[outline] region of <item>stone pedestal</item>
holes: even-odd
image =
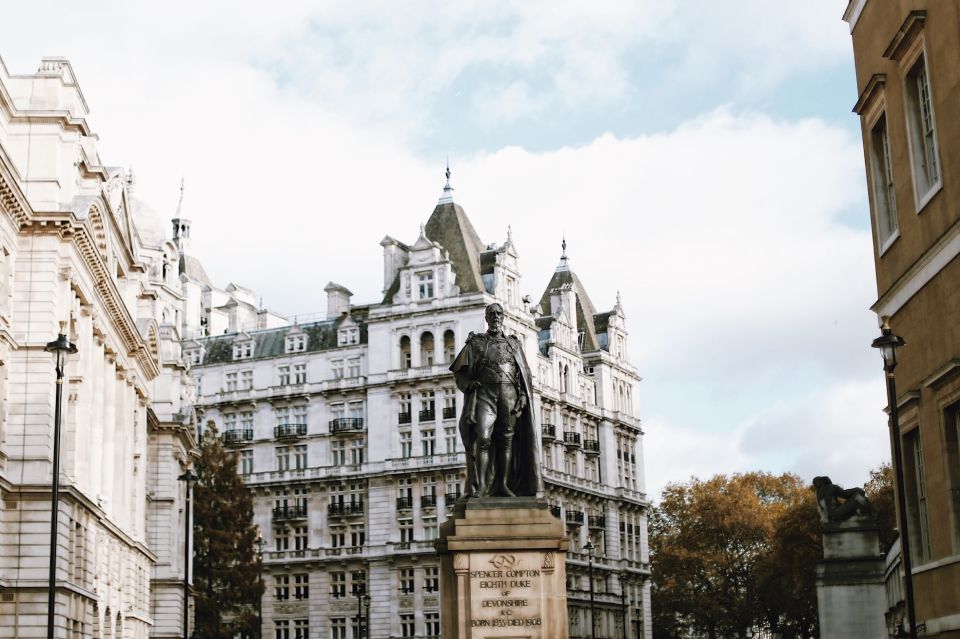
[[[568,545],[563,524],[551,514],[545,500],[532,498],[480,498],[456,504],[452,517],[441,526],[437,547],[441,558],[440,578],[442,639],[568,639],[565,573],[565,555]]]
[[[818,564],[816,581],[820,626],[820,638],[825,639],[886,639],[887,633],[884,615],[886,608],[884,581],[884,560],[879,551],[878,529],[872,518],[855,518],[845,522],[825,524],[823,532],[824,561]]]

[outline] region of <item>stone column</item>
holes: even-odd
[[[565,555],[568,543],[562,522],[551,514],[544,499],[526,498],[490,498],[472,499],[456,504],[452,517],[442,525],[437,546],[441,560],[440,575],[442,639],[492,639],[502,637],[514,639],[568,639],[565,573]]]
[[[884,560],[879,551],[878,527],[872,517],[855,517],[843,522],[824,524],[823,533],[824,561],[818,564],[816,582],[820,624],[821,639],[885,639],[887,635],[884,614],[886,607],[884,583]]]

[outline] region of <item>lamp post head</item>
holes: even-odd
[[[369,594],[364,594],[363,597],[363,603],[365,608],[369,608],[370,607],[372,598]]]
[[[44,350],[55,354],[55,359],[58,375],[62,375],[63,367],[67,354],[74,354],[78,352],[76,345],[68,340],[66,334],[66,322],[60,322],[60,330],[57,339],[46,344]]]
[[[183,474],[178,477],[178,481],[184,481],[186,484],[188,489],[199,479],[198,475],[194,472],[192,468],[188,468]]]
[[[587,551],[591,558],[595,547],[589,539],[588,542],[584,545],[583,549]]]
[[[896,357],[896,349],[901,346],[905,345],[903,338],[894,334],[889,325],[889,317],[883,317],[882,320],[881,336],[873,340],[871,346],[880,350],[884,363],[884,370],[889,373],[893,371],[897,364]]]
[[[263,549],[266,544],[265,540],[263,539],[262,532],[258,530],[257,533],[257,537],[255,541],[255,545],[257,546],[257,556],[258,560],[262,561],[263,557]]]

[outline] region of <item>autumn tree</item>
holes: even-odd
[[[195,636],[204,639],[231,639],[236,636],[259,636],[257,606],[264,589],[259,576],[260,569],[255,548],[256,530],[253,524],[253,503],[251,494],[237,473],[236,456],[222,447],[215,426],[211,425],[202,438],[199,458],[194,466],[199,479],[194,489],[194,533]]]
[[[886,553],[898,536],[896,522],[895,499],[893,484],[893,473],[891,464],[887,463],[871,471],[869,480],[864,487],[866,495],[875,509],[879,529],[881,552]]]
[[[691,631],[713,639],[720,637],[743,637],[750,628],[770,625],[770,616],[761,578],[763,564],[769,561],[770,548],[780,520],[789,509],[804,499],[808,490],[798,476],[787,474],[777,476],[767,473],[753,472],[729,476],[719,475],[705,481],[695,478],[685,483],[667,485],[658,506],[652,510],[649,524],[653,588],[654,636],[667,638],[686,635]]]

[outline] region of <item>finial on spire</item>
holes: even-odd
[[[447,159],[445,172],[446,182],[441,196],[438,201],[438,204],[453,203],[453,193],[454,189],[450,183],[451,173],[449,161],[449,156]]]
[[[569,264],[568,257],[566,253],[567,243],[564,235],[561,243],[562,251],[560,261],[556,269],[558,271],[564,271],[569,270]]]
[[[507,237],[507,241],[508,243],[512,243],[512,225],[508,224]]]
[[[180,191],[179,199],[177,209],[176,217],[180,219],[181,215],[182,205],[184,193],[184,187],[185,181],[183,176],[181,176]]]

